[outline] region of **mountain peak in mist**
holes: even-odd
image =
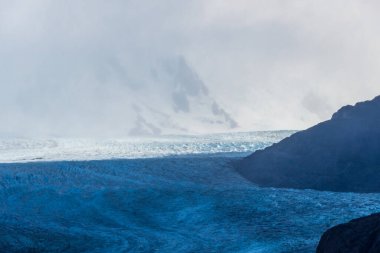
[[[219,131],[225,131],[238,127],[237,122],[215,101],[206,85],[195,71],[187,62],[184,57],[180,57],[165,61],[162,65],[158,65],[152,72],[156,82],[162,83],[161,87],[166,87],[165,92],[157,94],[153,100],[145,100],[143,97],[134,102],[134,109],[136,116],[135,123],[129,133],[133,135],[154,135],[162,133],[173,133],[202,132],[202,129],[219,129]],[[162,106],[156,106],[150,102],[157,100]],[[148,90],[152,90],[149,86]]]

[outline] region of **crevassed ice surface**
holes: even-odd
[[[182,145],[186,139],[189,143],[200,143],[191,137],[168,137],[166,142],[148,140],[147,148],[157,144],[157,157],[153,157],[152,153],[145,157],[153,149],[141,149],[142,155],[133,155],[134,159],[110,159],[110,150],[105,153],[106,160],[82,161],[46,161],[15,163],[0,163],[0,252],[232,252],[265,252],[314,252],[321,234],[327,228],[359,216],[366,215],[380,210],[380,194],[364,194],[321,192],[309,190],[300,190],[265,188],[258,187],[240,177],[233,169],[233,164],[244,156],[249,148],[237,150],[231,143],[247,142],[254,151],[284,137],[284,133],[267,132],[257,139],[231,135],[226,136],[218,148],[213,149],[219,137],[203,137],[202,148],[197,144],[198,155],[178,149],[180,156],[174,156],[165,145]],[[64,157],[71,159],[88,159],[88,154],[97,159],[93,151],[74,157],[68,148]],[[46,151],[42,159],[57,159]],[[49,149],[44,142],[40,146],[33,144],[35,148]],[[90,146],[87,141],[81,150],[85,152]],[[26,160],[33,157],[19,156]],[[127,155],[124,151],[116,154]]]
[[[0,139],[0,162],[16,162],[40,160],[48,161],[59,160],[93,160],[110,159],[159,157],[175,155],[233,153],[243,155],[258,149],[261,149],[288,136],[295,131],[272,131],[264,132],[253,132],[226,134],[198,135],[199,136],[184,135],[153,137],[147,137],[120,139],[66,139],[62,138],[42,139]]]

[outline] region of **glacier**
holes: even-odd
[[[320,236],[326,228],[353,218],[379,211],[380,194],[339,193],[304,190],[261,188],[242,178],[233,168],[234,163],[254,150],[261,149],[290,135],[292,131],[276,131],[193,136],[168,136],[121,140],[57,139],[42,140],[18,139],[4,139],[0,141],[0,252],[242,252],[314,252]]]
[[[51,138],[47,139],[15,138],[0,138],[0,163],[40,161],[83,160],[118,159],[127,158],[146,158],[183,155],[192,154],[209,154],[232,153],[242,156],[249,154],[253,150],[261,149],[290,135],[296,131],[259,131],[255,132],[244,132],[201,135],[169,135],[120,138],[116,139],[72,138]]]

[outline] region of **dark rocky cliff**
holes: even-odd
[[[306,130],[298,132],[276,144],[254,153],[241,161],[237,166],[237,171],[249,180],[261,186],[295,188],[305,188],[321,190],[363,192],[380,192],[380,95],[373,100],[359,103],[354,106],[345,106],[333,115],[331,119]]]
[[[361,253],[376,253],[380,252],[380,214],[375,214],[354,220],[347,223],[336,226],[326,231],[322,236],[317,249],[317,253],[336,253],[340,252]]]

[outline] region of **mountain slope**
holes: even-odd
[[[343,252],[360,253],[358,252],[375,253],[380,252],[380,214],[378,213],[364,217],[353,220],[347,223],[336,226],[326,231],[322,236],[317,249],[317,253],[326,253]]]
[[[321,190],[365,192],[380,192],[380,95],[371,101],[358,103],[354,106],[345,106],[333,115],[331,119],[306,130],[298,132],[278,143],[261,151],[257,151],[239,163],[236,170],[246,178],[262,186],[298,188],[308,188]]]

